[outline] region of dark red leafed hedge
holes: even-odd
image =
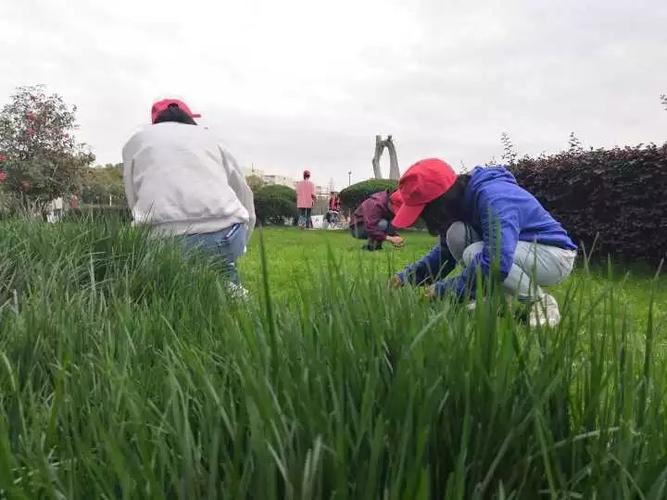
[[[658,262],[667,256],[667,143],[661,146],[654,145],[619,148],[609,150],[571,151],[537,159],[527,158],[518,161],[510,167],[520,184],[534,194],[541,202],[564,226],[578,243],[583,242],[589,251],[597,236],[595,255]]]

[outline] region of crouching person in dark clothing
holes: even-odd
[[[351,217],[349,227],[353,238],[368,240],[363,248],[369,250],[378,250],[382,248],[382,243],[386,240],[396,246],[403,246],[404,240],[397,232],[391,223],[395,213],[402,204],[402,200],[399,191],[392,192],[385,190],[373,194],[357,207]]]

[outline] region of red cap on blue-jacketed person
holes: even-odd
[[[399,180],[399,189],[403,203],[392,222],[395,227],[404,228],[412,226],[420,216],[425,206],[432,201],[446,193],[456,181],[457,175],[449,164],[439,159],[423,159],[411,166]]]

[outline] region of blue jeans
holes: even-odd
[[[187,235],[183,236],[183,242],[187,250],[199,250],[213,258],[215,262],[220,264],[231,281],[236,284],[239,284],[239,276],[236,264],[236,260],[243,255],[247,232],[247,227],[243,224],[236,224],[213,233],[203,233]]]
[[[518,241],[513,258],[513,263],[503,284],[505,291],[510,294],[525,302],[533,302],[545,296],[541,286],[548,287],[559,283],[568,277],[572,272],[576,256],[576,251],[533,242]],[[451,225],[446,234],[446,241],[452,256],[460,263],[466,267],[470,265],[478,254],[484,250],[485,244],[477,232],[470,226],[460,221],[456,221]]]

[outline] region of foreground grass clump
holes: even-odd
[[[202,259],[183,260],[177,248],[151,240],[113,220],[51,226],[17,221],[1,224],[0,267],[0,495],[12,498],[381,498],[665,498],[667,477],[665,319],[658,302],[651,303],[651,287],[662,297],[665,281],[645,279],[646,301],[629,305],[618,282],[581,273],[559,292],[564,320],[556,331],[529,330],[497,312],[498,296],[471,315],[450,303],[427,304],[415,290],[387,291],[386,275],[410,258],[409,251],[361,254],[339,235],[278,230],[266,232],[266,268],[255,240],[243,268],[254,298],[245,305],[227,299],[219,273]],[[300,237],[313,244],[296,250],[289,242]],[[411,244],[425,247],[433,241],[416,235]],[[316,237],[327,241],[312,253]]]

